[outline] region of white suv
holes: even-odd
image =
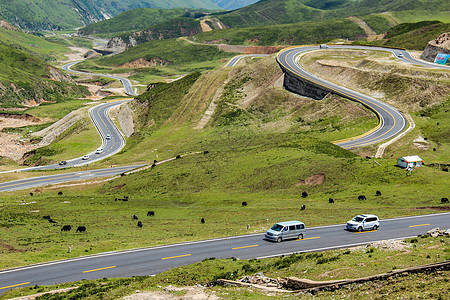
[[[355,217],[351,220],[347,222],[346,227],[347,230],[353,230],[361,232],[361,231],[366,230],[376,230],[379,228],[380,224],[378,216],[370,214],[363,214]]]

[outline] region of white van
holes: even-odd
[[[304,223],[299,221],[288,221],[284,222],[280,222],[275,224],[267,231],[265,235],[265,239],[273,241],[280,242],[286,239],[303,239],[306,235],[306,228]]]
[[[370,214],[363,214],[355,217],[351,220],[347,222],[346,227],[347,230],[353,230],[361,232],[361,231],[366,230],[376,230],[379,228],[380,224],[378,216]]]

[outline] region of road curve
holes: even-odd
[[[299,55],[308,51],[319,50],[327,51],[327,49],[320,49],[319,46],[297,46],[281,50],[277,55],[277,60],[283,70],[292,74],[305,81],[307,81],[348,99],[361,103],[376,113],[380,121],[379,125],[370,131],[362,135],[344,140],[333,142],[343,148],[348,149],[375,144],[392,138],[401,133],[406,126],[406,121],[402,114],[394,107],[374,98],[332,83],[318,77],[304,69],[299,63],[297,59]],[[406,62],[425,67],[441,68],[450,70],[447,66],[438,65],[415,59],[406,51],[392,48],[361,46],[339,45],[328,45],[329,49],[371,50],[392,52],[396,57]]]
[[[61,67],[66,71],[79,74],[88,75],[92,75],[106,77],[115,79],[121,81],[125,89],[125,92],[129,95],[133,96],[137,96],[138,94],[133,90],[131,82],[126,78],[124,78],[108,74],[101,74],[85,72],[73,70],[71,68],[72,66],[81,62],[83,61],[75,61],[77,62],[72,62],[65,65]]]
[[[125,146],[125,140],[121,133],[109,117],[108,112],[111,108],[126,102],[132,101],[127,99],[128,100],[122,100],[100,104],[90,109],[89,114],[100,135],[102,138],[102,143],[100,147],[103,149],[102,153],[95,153],[95,151],[86,154],[90,157],[88,159],[84,159],[81,157],[67,160],[65,165],[54,164],[45,166],[40,166],[0,172],[1,173],[6,173],[28,171],[49,170],[80,166],[104,159],[117,153]],[[107,138],[108,133],[109,137]]]
[[[243,55],[238,55],[231,58],[225,66],[226,67],[234,67],[240,60],[241,59],[247,57],[253,57],[251,58],[258,57],[265,57],[269,55],[267,54],[245,54]]]
[[[210,257],[223,258],[236,257],[240,259],[261,258],[308,252],[351,247],[388,239],[399,239],[416,236],[436,227],[445,228],[450,228],[450,213],[437,214],[381,220],[380,230],[357,233],[344,230],[345,225],[341,224],[311,228],[307,228],[307,236],[301,240],[293,240],[276,243],[263,240],[263,233],[214,239],[123,251],[115,251],[60,261],[56,261],[13,269],[0,271],[0,294],[9,289],[16,287],[39,285],[45,285],[89,279],[152,275],[172,268],[197,262]],[[144,226],[141,230],[148,230],[151,239],[151,226]],[[86,239],[94,234],[87,227]]]

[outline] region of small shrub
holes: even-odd
[[[212,260],[216,260],[216,258],[215,257],[209,257],[211,258],[206,258],[201,261],[203,262]]]
[[[324,257],[320,258],[317,260],[317,264],[324,264],[330,262],[335,261],[339,259],[339,256],[335,256],[331,257]]]

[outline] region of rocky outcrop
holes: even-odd
[[[65,74],[59,70],[53,67],[49,66],[47,67],[47,71],[48,75],[46,77],[51,80],[68,83],[72,84],[76,84],[76,82],[69,76]]]
[[[120,127],[122,131],[126,137],[130,137],[134,132],[134,125],[133,114],[131,110],[127,104],[126,103],[121,105],[120,105],[115,114],[119,123]]]
[[[0,18],[0,27],[4,28],[8,30],[15,31],[23,31],[19,29],[18,28],[13,26],[4,20],[1,20]]]
[[[202,28],[200,24],[200,21],[188,18],[177,18],[157,25],[145,30],[137,31],[133,32],[130,34],[123,35],[110,39],[106,47],[107,50],[115,52],[121,52],[140,44],[150,41],[156,40],[176,38],[186,36],[192,36],[202,32]]]
[[[422,53],[421,55],[421,59],[431,62],[434,62],[434,60],[437,54],[442,53],[446,54],[450,54],[450,33],[444,33],[439,36],[436,40],[430,41],[425,49]]]
[[[94,58],[102,56],[101,55],[101,54],[93,50],[90,50],[88,51],[82,56],[86,59]]]
[[[121,52],[125,51],[128,47],[121,37],[113,37],[113,38],[109,40],[105,48],[114,52]]]
[[[153,58],[149,60],[148,60],[144,58],[140,58],[130,62],[124,63],[126,64],[119,65],[119,67],[126,68],[139,68],[146,67],[161,66],[165,66],[173,63],[170,61],[156,57]]]

